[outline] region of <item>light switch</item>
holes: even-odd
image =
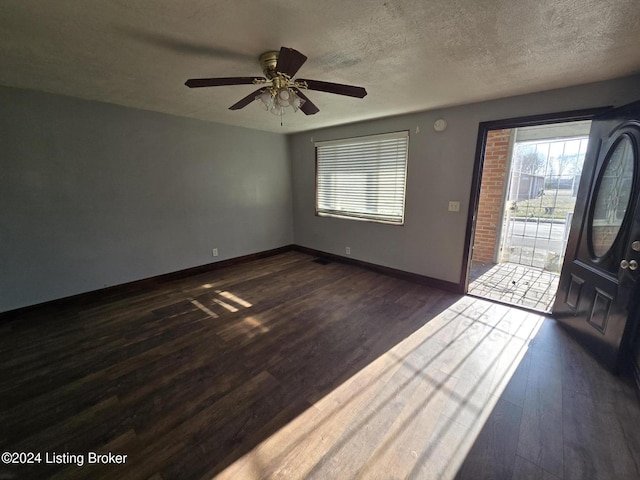
[[[460,210],[460,202],[458,201],[449,201],[448,210],[448,211],[453,212],[459,212]]]

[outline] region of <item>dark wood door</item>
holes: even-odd
[[[592,124],[588,149],[584,164],[576,206],[553,312],[554,317],[569,329],[579,341],[613,372],[619,369],[629,353],[630,341],[638,322],[640,243],[640,101],[595,117]]]

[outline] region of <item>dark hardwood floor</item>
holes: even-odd
[[[307,254],[293,251],[165,283],[152,289],[118,294],[72,306],[34,309],[0,322],[0,452],[40,452],[41,464],[0,464],[0,479],[257,479],[261,478],[370,479],[601,479],[640,479],[640,408],[630,381],[611,376],[578,347],[552,319],[489,302],[453,294],[337,262],[318,264]],[[89,452],[127,455],[124,464],[89,464]],[[72,463],[47,463],[54,453]]]

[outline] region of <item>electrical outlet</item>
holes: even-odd
[[[212,255],[213,257],[217,257],[218,255],[218,250],[217,248],[213,248],[212,251]]]
[[[345,250],[346,250],[346,254],[349,255],[351,254],[351,248],[347,246]]]
[[[459,212],[460,210],[460,202],[458,201],[449,201],[448,210],[448,211],[453,212]]]

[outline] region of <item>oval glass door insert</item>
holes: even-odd
[[[598,184],[591,221],[590,236],[593,256],[600,258],[607,254],[613,245],[620,231],[631,197],[634,172],[634,154],[632,141],[625,135],[615,145],[610,155],[603,173]]]

